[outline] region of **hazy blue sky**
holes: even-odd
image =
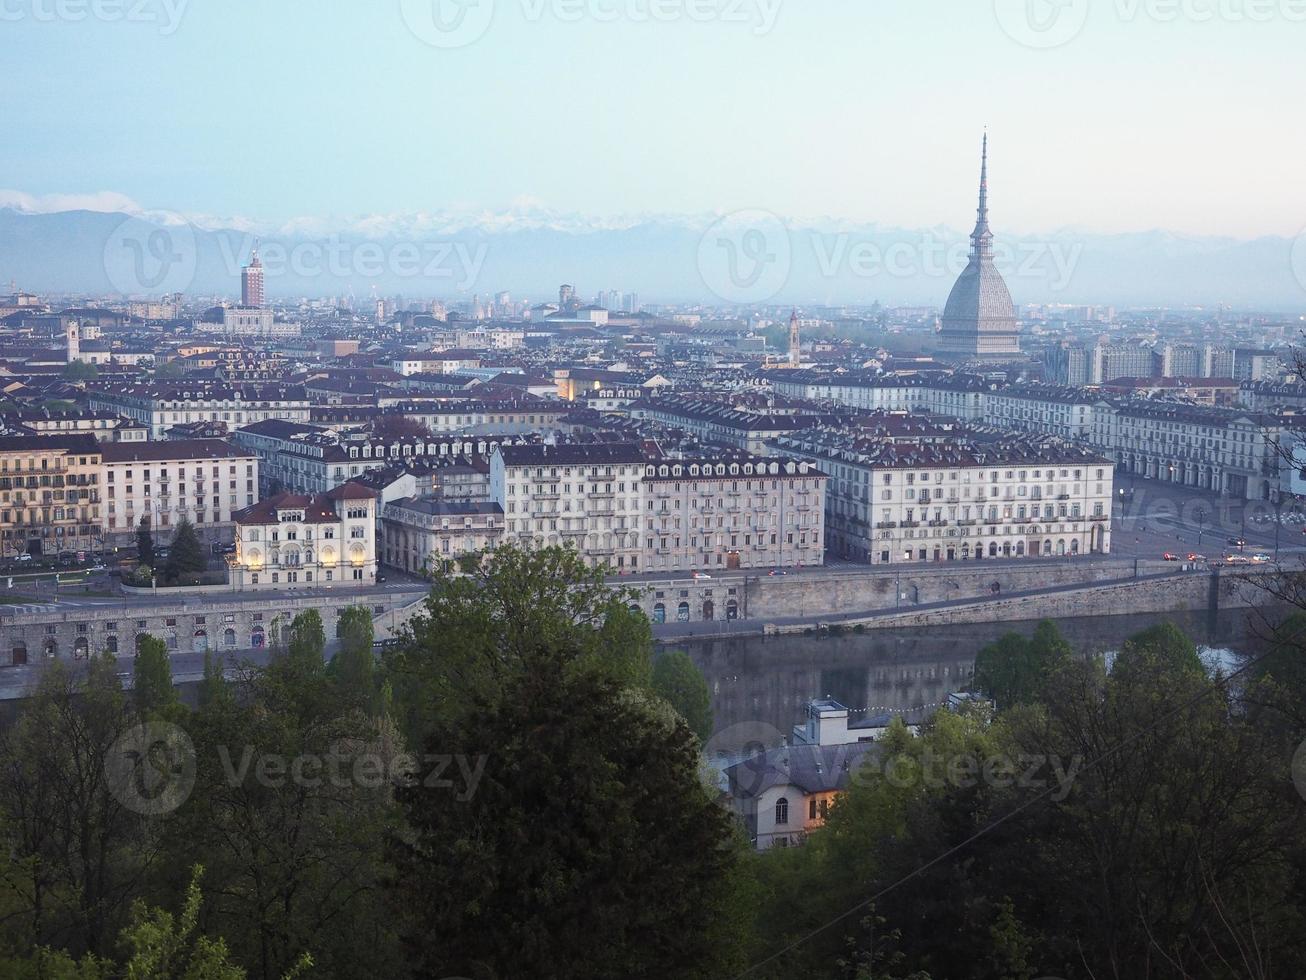
[[[151,208],[282,221],[295,216],[503,207],[519,200],[594,215],[766,208],[790,216],[831,215],[912,227],[972,221],[980,128],[987,124],[992,140],[993,223],[1000,229],[1029,231],[1075,225],[1105,232],[1160,227],[1197,234],[1295,234],[1306,224],[1306,157],[1299,105],[1306,89],[1306,11],[1301,0],[1184,0],[1174,21],[1164,0],[1094,0],[1079,33],[1061,46],[1039,49],[1014,39],[1025,0],[478,0],[463,35],[493,3],[492,18],[481,36],[463,47],[440,49],[410,30],[440,0],[0,0],[0,103],[7,136],[0,142],[0,188],[36,196],[117,192]],[[1036,17],[1061,10],[1073,22],[1086,0],[1029,0]],[[128,23],[105,18],[135,5]],[[661,3],[662,20],[640,18]]]

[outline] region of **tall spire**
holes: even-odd
[[[972,257],[988,256],[991,252],[992,233],[989,227],[987,196],[987,133],[985,129],[982,142],[982,155],[978,205],[976,225],[971,237],[972,243]]]

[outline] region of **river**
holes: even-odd
[[[901,714],[908,723],[925,719],[953,692],[963,689],[972,676],[975,655],[982,646],[1009,631],[1031,635],[1037,623],[1021,622],[869,630],[862,634],[812,636],[792,635],[694,640],[675,645],[687,651],[704,675],[711,690],[716,733],[711,748],[728,756],[747,743],[773,741],[767,734],[788,733],[802,720],[805,702],[814,697],[831,697],[850,708],[850,721],[888,713]],[[1075,649],[1085,655],[1110,655],[1130,636],[1168,618],[1199,644],[1207,658],[1227,666],[1260,649],[1270,624],[1259,610],[1240,609],[1222,612],[1213,617],[1201,613],[1060,619],[1058,626]]]

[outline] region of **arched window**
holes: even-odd
[[[194,632],[193,646],[196,651],[202,651],[208,649],[208,637],[206,629],[196,629]]]
[[[228,647],[236,647],[236,633],[234,629],[229,627],[230,628],[225,629],[223,635],[224,645]]]
[[[110,635],[106,637],[105,646],[107,652],[116,655],[118,651],[118,637],[115,635]]]
[[[789,802],[786,797],[780,797],[775,804],[775,825],[783,825],[787,824],[788,820]]]
[[[251,632],[251,646],[255,649],[263,649],[266,645],[265,630],[260,626],[254,626]]]
[[[666,622],[666,609],[664,604],[660,602],[654,605],[652,621],[657,624],[661,624]]]
[[[677,617],[678,621],[683,622],[689,621],[689,616],[690,608],[688,602],[682,602],[678,604]]]

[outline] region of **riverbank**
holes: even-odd
[[[1013,590],[996,590],[987,595],[913,603],[909,608],[891,607],[758,619],[654,625],[655,639],[667,645],[695,638],[734,637],[874,630],[878,629],[1036,620],[1111,615],[1197,613],[1211,615],[1223,609],[1240,609],[1265,603],[1271,598],[1264,588],[1277,573],[1219,570],[1172,564],[1150,573]]]

